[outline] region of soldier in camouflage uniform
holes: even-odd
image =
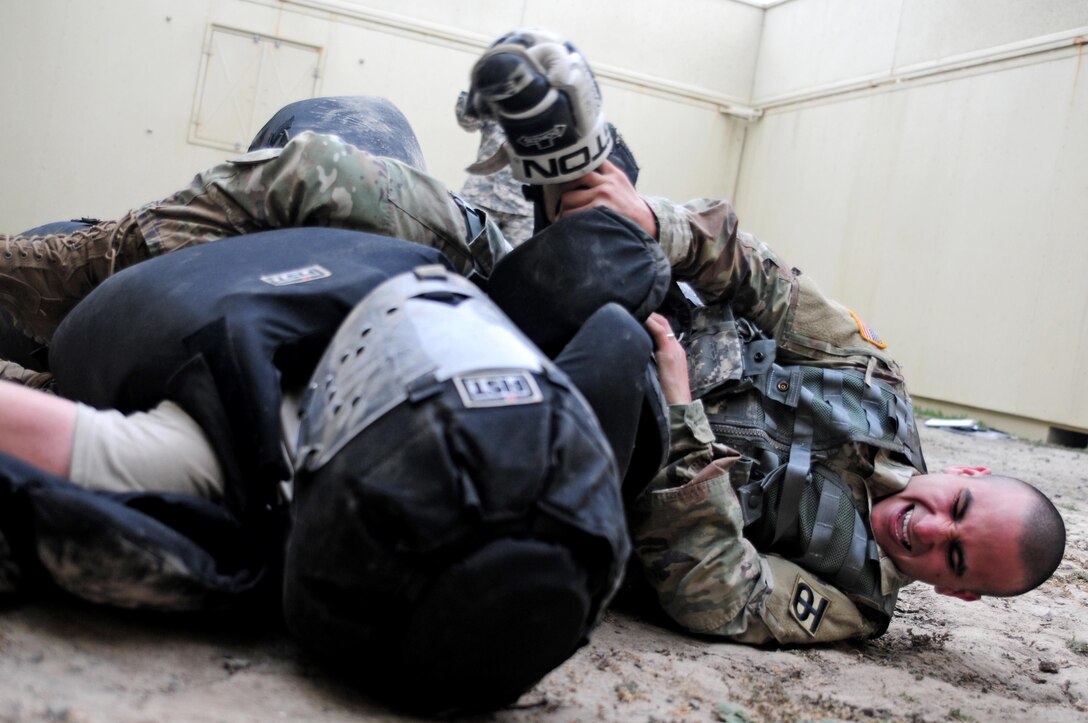
[[[735,449],[740,440],[716,439],[706,415],[720,411],[727,397],[671,405],[672,460],[639,501],[631,521],[636,550],[666,612],[689,630],[726,636],[745,642],[805,643],[871,635],[878,627],[845,594],[779,556],[761,554],[745,537],[734,488],[745,484],[755,462]],[[661,199],[647,199],[660,222],[660,236],[678,278],[688,278],[705,297],[728,305],[736,316],[752,321],[777,341],[778,360],[819,366],[860,368],[888,382],[906,396],[901,371],[884,350],[884,344],[847,310],[823,295],[809,277],[794,272],[765,244],[737,229],[737,217],[725,201],[700,201],[681,207]],[[850,444],[828,460],[857,486],[857,493],[874,499],[903,489],[916,470],[888,454],[874,455],[859,444]],[[741,341],[735,336],[717,338],[716,354],[691,357],[691,378],[701,380],[716,372],[727,377],[739,373]],[[788,613],[795,580],[802,580],[823,599],[831,601],[814,633]],[[890,594],[909,581],[889,563],[882,566],[884,590]],[[658,334],[659,345],[678,342]],[[726,365],[725,370],[704,368],[699,365]]]
[[[990,478],[987,468],[957,467],[927,475],[918,449],[913,457],[878,443],[854,441],[813,451],[810,473],[834,475],[846,482],[879,554],[877,598],[885,603],[886,615],[875,614],[872,601],[842,589],[833,580],[749,539],[739,491],[768,472],[758,444],[736,428],[710,423],[744,400],[721,390],[744,382],[745,346],[735,328],[762,330],[770,340],[760,349],[779,363],[829,370],[854,370],[866,385],[882,384],[909,403],[901,370],[887,352],[885,342],[855,313],[824,296],[810,278],[791,268],[765,244],[737,229],[737,219],[728,202],[704,201],[678,206],[662,199],[646,199],[660,224],[660,237],[677,277],[689,279],[709,303],[706,308],[725,307],[744,322],[700,345],[698,323],[691,337],[678,341],[664,317],[651,318],[664,390],[670,403],[671,459],[637,503],[629,519],[638,559],[664,610],[685,629],[751,643],[805,644],[878,635],[886,628],[898,589],[914,579],[934,584],[938,592],[974,601],[982,594],[1016,595],[1045,581],[1061,560],[1065,530],[1053,504],[1028,484],[1006,478]],[[913,432],[913,418],[905,413],[898,422]],[[685,346],[690,353],[690,376],[685,361]],[[1032,536],[1047,540],[1033,548]]]
[[[989,476],[989,469],[958,467],[927,475],[903,378],[882,341],[857,315],[823,296],[810,279],[793,270],[754,237],[739,232],[732,208],[724,201],[697,201],[681,206],[661,198],[639,198],[608,162],[585,175],[542,186],[543,212],[550,221],[601,205],[619,210],[661,244],[677,280],[690,282],[704,303],[690,313],[691,373],[672,378],[684,354],[671,330],[651,319],[664,389],[671,390],[672,450],[668,465],[635,504],[630,521],[638,558],[664,609],[685,628],[747,642],[814,642],[880,634],[891,620],[897,590],[910,578],[932,583],[938,592],[973,601],[982,594],[1011,595],[1039,585],[1058,567],[1064,546],[1064,526],[1055,508],[1039,491],[1017,480]],[[553,177],[573,155],[550,154],[550,137],[541,126],[528,127],[525,117],[556,92],[573,86],[574,118],[594,116],[577,110],[580,98],[592,109],[600,99],[577,82],[589,72],[583,61],[578,73],[563,72],[578,52],[570,45],[528,30],[500,40],[487,55],[505,54],[477,84],[511,141],[506,148],[517,178]]]
[[[348,228],[409,240],[442,250],[462,274],[488,276],[495,260],[511,248],[496,227],[457,203],[445,187],[429,175],[397,160],[373,156],[332,136],[301,133],[283,148],[257,150],[199,173],[186,189],[126,214],[117,221],[103,222],[76,233],[28,237],[0,236],[0,303],[11,312],[17,329],[42,341],[47,341],[64,315],[100,282],[121,268],[180,248],[257,231],[300,226]]]
[[[502,232],[505,238],[514,246],[518,246],[533,235],[534,225],[533,205],[523,196],[521,183],[514,179],[508,166],[504,163],[498,170],[482,175],[471,173],[459,191],[460,195],[476,207],[483,210]],[[481,134],[476,163],[483,164],[495,157],[505,140],[505,135],[496,120],[477,118],[468,108],[468,93],[462,92],[458,98],[455,111],[458,123],[465,131],[477,131]]]
[[[185,246],[258,230],[299,225],[339,226],[396,236],[442,249],[460,271],[487,276],[496,260],[512,248],[490,220],[482,224],[435,180],[404,164],[376,157],[327,136],[302,133],[281,150],[256,152],[201,173],[188,189],[79,235],[4,239],[6,253],[0,255],[0,303],[11,310],[22,330],[46,339],[69,308],[114,269]],[[730,438],[715,440],[702,403],[679,398],[674,410],[672,463],[643,497],[632,519],[637,551],[666,611],[688,629],[750,641],[808,642],[874,634],[882,628],[855,599],[782,557],[762,553],[743,536],[743,520],[733,485],[742,485],[755,465]],[[764,245],[737,230],[737,219],[728,202],[702,200],[680,206],[665,199],[640,197],[623,171],[607,160],[586,174],[543,187],[544,209],[550,221],[604,205],[628,217],[661,244],[677,280],[688,280],[708,304],[725,306],[772,339],[777,363],[860,371],[868,387],[879,383],[906,402],[902,376],[880,341],[857,316],[824,297],[808,278],[790,269]],[[1046,579],[1057,564],[1064,542],[1056,512],[1049,516],[1047,542],[1034,576],[1014,565],[1006,580],[990,579],[991,564],[964,565],[964,559],[989,561],[981,548],[998,550],[1016,559],[1025,523],[1019,510],[1040,507],[1031,490],[995,483],[1015,507],[994,509],[993,494],[964,485],[982,470],[965,467],[946,475],[922,475],[920,453],[913,467],[878,445],[856,443],[815,453],[813,460],[847,481],[881,553],[878,593],[892,603],[906,573],[963,597],[1023,590]],[[933,506],[932,479],[962,492],[944,512],[951,529],[970,517],[962,537],[928,545],[925,524],[942,519]],[[716,356],[736,362],[737,350],[726,343]],[[724,399],[706,399],[711,414],[726,406]],[[674,341],[660,333],[657,342],[663,354]],[[944,549],[950,566],[932,562]],[[978,514],[963,515],[973,496]],[[697,358],[694,370],[714,374]]]

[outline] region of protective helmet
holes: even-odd
[[[254,137],[248,151],[285,146],[290,140],[305,131],[338,136],[347,143],[380,157],[393,158],[422,171],[426,170],[423,152],[407,118],[390,100],[376,96],[331,96],[306,99],[288,104],[275,113]]]
[[[594,415],[564,375],[471,283],[436,266],[394,277],[375,289],[345,320],[314,373],[305,398],[285,569],[284,594],[286,624],[303,643],[336,661],[371,690],[410,708],[428,711],[486,709],[510,703],[582,645],[617,586],[629,550],[615,463]]]

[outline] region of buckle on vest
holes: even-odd
[[[769,473],[757,480],[752,481],[735,489],[741,508],[743,523],[745,528],[762,519],[764,514],[764,508],[763,504],[766,491],[773,485],[778,483],[784,474],[786,465],[780,464],[772,469]]]
[[[737,489],[736,492],[740,504],[744,527],[747,527],[761,519],[762,515],[763,497],[763,489],[759,483],[750,483]]]

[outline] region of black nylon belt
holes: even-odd
[[[810,473],[813,429],[812,421],[811,392],[801,389],[800,380],[800,368],[794,368],[792,388],[785,390],[789,392],[791,398],[800,397],[794,422],[793,437],[783,481],[777,523],[772,544],[796,538],[801,496]],[[780,392],[782,382],[778,382]]]

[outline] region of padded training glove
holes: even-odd
[[[495,117],[507,136],[507,144],[499,155],[470,167],[469,172],[481,174],[494,172],[509,162],[514,177],[527,184],[560,183],[576,179],[598,167],[610,154],[614,140],[602,114],[600,92],[592,71],[581,54],[570,43],[543,31],[534,29],[516,31],[498,39],[475,64],[471,74],[470,102],[480,116]]]

